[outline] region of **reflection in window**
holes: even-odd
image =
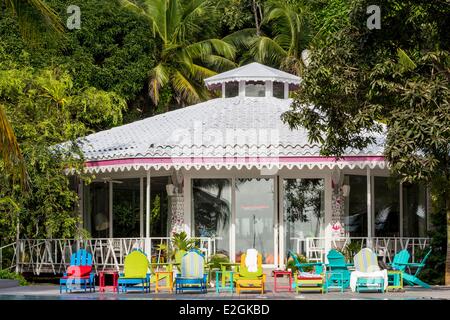
[[[394,237],[400,235],[399,218],[400,218],[399,211],[399,183],[387,177],[374,177],[374,197],[375,219],[374,221],[375,225],[375,236],[381,236]]]
[[[194,234],[198,237],[220,237],[216,242],[216,252],[226,254],[229,258],[229,230],[231,215],[231,180],[227,179],[193,179],[192,191],[193,195],[193,206]]]
[[[169,235],[170,231],[168,230],[169,226],[168,209],[170,200],[167,194],[166,187],[171,181],[170,177],[166,176],[160,177],[153,177],[150,179],[151,183],[150,191],[151,191],[151,227],[150,235],[156,237],[165,237]],[[146,202],[145,179],[144,180],[144,207]]]
[[[124,179],[113,183],[113,236],[121,238],[124,237],[140,237],[140,179]]]
[[[99,182],[95,182],[84,186],[84,213],[85,229],[89,231],[94,238],[105,238],[109,237],[109,183]]]
[[[261,81],[247,81],[246,84],[245,93],[247,97],[264,97],[265,95],[265,82]]]
[[[254,248],[262,255],[263,264],[274,264],[274,203],[274,179],[236,179],[236,252],[235,261],[239,263],[242,253],[245,253],[247,249]]]
[[[284,189],[284,219],[286,223],[285,240],[287,250],[297,251],[295,238],[303,239],[307,237],[319,237],[324,221],[324,179],[286,179],[283,181]]]
[[[236,82],[229,82],[225,84],[225,96],[226,98],[238,96],[239,92],[239,83],[235,81]]]
[[[427,237],[427,201],[426,188],[424,185],[416,184],[403,184],[403,236],[408,237]]]
[[[273,96],[277,98],[284,99],[284,83],[280,82],[274,82],[273,85]]]
[[[344,227],[345,231],[349,233],[350,237],[367,237],[367,181],[366,176],[350,175],[345,175],[344,184],[351,186],[350,187],[350,192],[349,196],[345,198],[345,223]]]

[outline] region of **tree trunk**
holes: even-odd
[[[256,29],[256,32],[257,36],[260,36],[260,24],[258,20],[258,13],[256,1],[257,0],[253,0],[252,5],[254,13]]]
[[[450,191],[447,191],[446,202],[446,208],[447,228],[447,245],[446,256],[445,277],[445,284],[446,286],[450,286]]]

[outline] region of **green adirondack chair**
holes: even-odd
[[[125,257],[124,266],[124,272],[119,275],[118,284],[119,289],[118,292],[127,292],[128,288],[131,287],[144,291],[149,292],[150,290],[150,279],[149,266],[149,262],[146,255],[140,250],[134,250]]]
[[[348,288],[350,284],[350,272],[347,267],[353,264],[346,263],[344,255],[338,251],[333,249],[328,252],[327,256],[328,264],[326,264],[327,270],[327,286],[330,287]]]
[[[288,252],[288,259],[290,256],[294,260],[294,264],[298,269],[299,272],[305,272],[307,271],[303,268],[312,268],[315,270],[313,270],[315,274],[322,274],[324,271],[324,267],[322,262],[308,262],[304,263],[300,262],[296,254],[290,250]]]
[[[419,279],[418,275],[423,268],[432,250],[430,249],[421,261],[420,263],[409,263],[410,255],[409,253],[405,248],[397,253],[394,257],[393,262],[390,264],[393,269],[396,270],[402,271],[402,275],[404,283],[413,286],[418,285],[424,288],[431,288],[430,285]],[[411,274],[411,268],[416,268],[415,274]]]

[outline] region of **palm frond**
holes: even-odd
[[[277,42],[270,38],[266,36],[261,36],[255,44],[251,49],[253,55],[259,62],[269,64],[276,65],[280,65],[281,61],[286,57],[287,53]]]
[[[231,44],[227,42],[220,39],[207,39],[209,40],[200,41],[186,46],[185,51],[192,59],[200,58],[201,59],[211,54],[215,53],[220,55],[226,58],[233,59],[235,56],[236,51],[235,47]]]
[[[183,100],[185,100],[191,103],[197,102],[201,100],[201,95],[193,83],[189,80],[187,76],[184,75],[178,70],[174,72],[172,80],[173,87],[178,96]]]
[[[207,56],[203,59],[203,63],[205,63],[213,69],[219,72],[221,72],[229,70],[237,67],[237,64],[231,60],[217,55],[212,54]]]
[[[411,71],[409,70],[414,70],[417,66],[404,50],[403,50],[400,48],[398,48],[397,51],[398,62],[401,67],[405,70]]]
[[[228,35],[223,38],[222,39],[222,40],[235,46],[235,48],[247,49],[250,48],[255,41],[256,37],[256,28],[249,28],[245,29],[239,30]]]
[[[133,12],[140,15],[146,15],[146,13],[144,9],[133,1],[129,0],[118,0],[118,3],[125,9]]]
[[[51,33],[52,37],[57,38],[64,32],[64,27],[60,19],[54,10],[47,5],[43,0],[5,0],[6,7],[10,9],[17,18],[19,29],[24,39],[31,44],[36,44],[38,39],[43,39],[42,34],[45,30]]]
[[[28,189],[28,178],[24,160],[18,143],[12,127],[7,118],[6,114],[2,105],[0,103],[0,154],[3,161],[6,169],[12,173],[14,177],[19,176],[19,179],[24,190]]]
[[[206,67],[192,63],[190,67],[191,67],[192,76],[197,80],[201,81],[202,80],[205,78],[207,78],[213,76],[217,74],[216,72]]]
[[[164,64],[160,63],[155,67],[151,70],[150,74],[149,83],[149,93],[152,100],[155,105],[157,105],[159,101],[159,92],[161,87],[162,87],[169,82],[170,78],[170,74],[168,69]]]

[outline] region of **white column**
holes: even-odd
[[[403,218],[404,214],[403,209],[403,195],[402,186],[402,182],[400,182],[399,185],[399,207],[400,211],[399,224],[400,237],[403,237],[404,230],[403,229]]]
[[[239,96],[241,97],[245,97],[246,93],[245,95],[245,81],[241,80],[240,82],[239,80]]]
[[[144,194],[144,178],[142,177],[140,177],[140,220],[139,218],[140,224],[140,238],[143,238],[144,236]]]
[[[289,84],[285,82],[284,85],[284,99],[288,99],[289,97]]]
[[[221,93],[222,98],[225,98],[225,83],[224,81],[221,85],[221,87],[222,93],[221,91],[222,95]]]
[[[236,214],[236,195],[235,178],[231,179],[232,184],[231,189],[232,193],[231,194],[231,214],[230,235],[230,258],[231,262],[235,262],[235,240],[236,232],[235,228]]]
[[[327,254],[331,247],[331,233],[332,211],[333,190],[332,185],[332,171],[330,170],[327,174],[324,179],[325,187],[325,200],[324,202],[325,206],[324,211],[325,209],[324,218],[324,225],[321,233],[319,236],[324,238],[324,254],[323,261],[328,263],[327,258]]]
[[[278,182],[278,214],[278,242],[279,246],[278,250],[279,254],[279,267],[283,269],[285,268],[285,254],[286,250],[285,237],[285,232],[284,209],[284,194],[283,177],[279,176]]]
[[[112,238],[113,236],[113,182],[111,181],[109,181],[109,238]]]
[[[266,81],[265,86],[266,87],[265,92],[265,96],[268,97],[273,97],[273,81]]]
[[[184,229],[187,234],[191,236],[194,236],[192,230],[194,230],[192,217],[191,210],[192,188],[191,177],[186,173],[185,172],[183,179],[184,179],[183,186],[183,190],[184,212]]]
[[[372,186],[371,171],[369,167],[367,167],[366,175],[367,183],[367,235],[369,240],[367,244],[368,248],[372,246],[371,239],[373,236],[372,229],[373,223],[372,218]]]
[[[279,254],[278,254],[280,250],[279,243],[279,223],[277,206],[278,204],[278,176],[274,174],[273,179],[273,183],[274,191],[273,195],[274,207],[273,217],[274,221],[273,225],[274,233],[273,245],[274,251],[274,267],[276,268],[280,266],[283,262],[279,260]]]
[[[150,232],[150,223],[151,211],[150,213],[151,207],[151,191],[150,187],[151,185],[151,181],[150,168],[147,172],[146,189],[146,223],[145,238],[146,236],[145,243],[145,252],[150,259],[151,253]]]

